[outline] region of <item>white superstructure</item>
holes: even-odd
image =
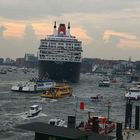
[[[55,86],[56,84],[56,82],[49,80],[43,80],[45,81],[41,80],[43,81],[33,81],[19,82],[12,85],[11,89],[12,91],[25,92],[34,92],[32,93],[44,91],[50,88]]]
[[[42,61],[44,60],[44,61],[67,62],[81,62],[82,60],[81,54],[82,50],[81,41],[78,41],[75,37],[70,35],[70,23],[68,23],[68,28],[66,32],[65,24],[60,24],[60,25],[57,31],[56,28],[56,23],[55,21],[54,27],[54,31],[53,35],[48,35],[47,38],[43,39],[41,39],[41,41],[38,54],[38,59]]]

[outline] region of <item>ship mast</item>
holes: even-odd
[[[54,30],[53,35],[56,36],[56,20],[54,23]]]
[[[68,22],[67,35],[68,36],[70,36],[70,22]]]

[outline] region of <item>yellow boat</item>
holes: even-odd
[[[41,95],[41,97],[48,98],[56,99],[57,98],[61,98],[67,96],[72,96],[72,87],[68,85],[64,84],[58,84],[60,85],[56,85],[55,87],[50,88]]]

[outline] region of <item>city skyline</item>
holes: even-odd
[[[57,23],[57,28],[60,23],[68,24],[66,23],[71,22],[71,35],[73,35],[83,42],[83,57],[91,58],[112,59],[116,59],[128,60],[130,56],[134,60],[140,60],[140,34],[138,30],[140,23],[140,2],[136,0],[123,0],[125,1],[117,0],[109,0],[105,2],[104,0],[77,0],[73,2],[69,0],[42,0],[38,1],[30,0],[1,0],[0,5],[0,57],[9,57],[15,59],[15,58],[24,56],[25,53],[32,53],[36,54],[40,43],[40,39],[45,37],[53,33],[53,29],[54,21],[58,22]]]

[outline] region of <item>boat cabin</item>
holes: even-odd
[[[31,107],[30,105],[30,110],[35,111],[39,109],[39,105],[32,105]]]
[[[31,106],[30,107],[28,114],[27,112],[27,117],[31,117],[37,115],[42,109],[42,108],[38,106],[40,105],[33,105]]]

